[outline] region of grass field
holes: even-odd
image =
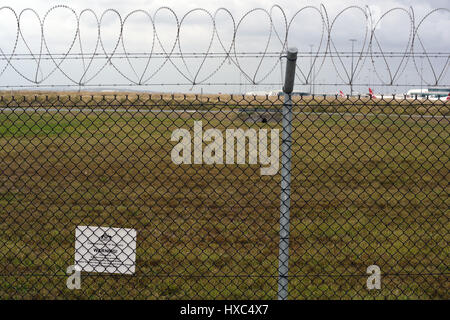
[[[260,176],[260,165],[174,165],[169,155],[175,143],[170,141],[171,131],[181,127],[192,130],[194,120],[203,120],[204,128],[281,128],[276,122],[256,123],[244,121],[235,107],[243,105],[229,97],[221,98],[230,105],[217,114],[219,99],[206,97],[204,102],[188,97],[190,107],[207,109],[202,113],[170,112],[143,113],[138,110],[149,108],[180,108],[180,99],[148,100],[143,106],[124,96],[110,98],[118,104],[102,103],[102,98],[96,97],[87,104],[75,96],[47,103],[45,98],[27,95],[28,102],[17,103],[10,97],[0,98],[0,107],[14,105],[15,110],[0,110],[0,298],[154,298],[158,299],[197,298],[275,298],[277,285],[280,176]],[[450,129],[445,105],[402,103],[351,101],[298,101],[294,119],[291,218],[290,299],[346,298],[406,298],[449,299],[449,159]],[[82,290],[69,291],[66,287],[66,268],[74,262],[75,227],[85,225],[134,228],[138,231],[136,275],[82,274]],[[382,274],[382,291],[366,290],[366,268],[374,263],[381,267]],[[67,111],[20,111],[17,107],[82,106],[86,108],[103,107],[110,110],[91,112]],[[428,118],[384,116],[385,114],[432,115]],[[114,109],[121,105],[134,109],[123,112]],[[327,114],[323,112],[349,112],[345,114]]]

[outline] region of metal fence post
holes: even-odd
[[[289,235],[290,213],[290,194],[291,172],[292,120],[292,105],[291,94],[293,90],[298,49],[294,48],[288,48],[287,55],[287,61],[285,73],[285,80],[283,88],[284,96],[284,102],[282,112],[283,117],[282,122],[281,163],[281,185],[280,208],[279,256],[278,300],[286,300],[288,296],[288,272],[289,250]]]

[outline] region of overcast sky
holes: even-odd
[[[221,42],[213,32],[211,17],[205,11],[196,11],[185,16],[191,9],[204,8],[212,15],[221,7],[228,9],[233,16],[237,30],[234,49],[238,52],[279,52],[283,47],[275,34],[282,35],[286,32],[282,12],[275,8],[272,12],[272,19],[275,30],[271,30],[270,17],[261,9],[246,15],[252,8],[262,8],[268,11],[276,4],[282,7],[288,21],[294,17],[289,30],[288,43],[303,52],[326,51],[327,25],[331,26],[331,51],[349,53],[330,59],[303,57],[298,61],[298,90],[309,91],[314,88],[304,83],[314,80],[316,93],[341,90],[348,92],[348,86],[340,85],[350,82],[352,59],[350,53],[353,45],[354,82],[362,85],[355,89],[365,94],[367,84],[371,84],[380,92],[403,92],[409,88],[430,84],[449,85],[448,60],[450,49],[450,16],[447,0],[401,0],[361,1],[277,1],[261,0],[239,1],[193,0],[189,1],[103,0],[57,0],[24,0],[18,1],[0,0],[0,7],[11,6],[18,15],[24,8],[34,8],[42,20],[47,11],[55,5],[69,5],[78,16],[83,9],[92,8],[99,18],[106,9],[117,9],[123,19],[133,10],[141,9],[147,11],[153,19],[161,45],[153,38],[154,30],[149,18],[141,11],[128,17],[123,30],[123,42],[117,47],[120,23],[118,17],[111,11],[103,17],[100,33],[103,48],[97,47],[97,52],[151,52],[172,51],[176,54],[193,52],[200,53],[212,52],[222,53],[230,48],[233,31],[233,20],[225,10],[219,11],[216,17],[216,26]],[[229,91],[235,92],[276,89],[273,84],[281,81],[282,68],[278,58],[257,58],[223,59],[175,58],[169,61],[154,56],[150,59],[113,59],[113,64],[105,64],[105,60],[65,60],[59,66],[62,70],[51,71],[60,60],[42,60],[37,68],[36,60],[12,61],[15,70],[0,59],[0,85],[29,85],[32,81],[45,79],[41,84],[52,85],[86,82],[91,85],[136,83],[145,81],[154,84],[154,91],[187,91],[189,86],[166,86],[155,88],[158,83],[202,83],[193,88],[197,93],[201,88],[208,92]],[[98,30],[93,13],[85,12],[80,22],[81,39],[75,38],[76,20],[70,10],[58,9],[48,15],[44,24],[45,46],[42,52],[63,53],[70,49],[70,53],[94,52],[98,39]],[[404,53],[411,41],[410,34],[412,29],[409,6],[413,8],[416,29],[425,15],[437,8],[447,8],[431,14],[418,29],[421,40],[427,52],[439,53],[438,57],[419,57],[415,59],[389,58],[387,67],[383,57],[358,59],[360,52],[368,52],[367,25],[364,11],[356,9],[342,10],[351,5],[369,6],[376,22],[389,9],[399,8],[384,16],[375,29],[377,43],[371,48],[376,51]],[[19,38],[15,52],[38,54],[41,50],[39,19],[30,11],[24,11],[20,20],[22,35],[26,43]],[[0,11],[0,48],[6,56],[13,50],[17,33],[16,23],[8,8]],[[153,16],[158,8],[163,6],[173,9],[181,25],[180,40],[174,49],[176,29],[175,17],[166,9],[160,10],[157,16]],[[319,10],[322,3],[327,10],[328,25],[323,23],[324,12]],[[248,83],[239,86],[209,85],[213,83],[239,83]],[[423,52],[420,42],[415,41],[414,52]],[[375,84],[390,83],[406,85],[390,87]],[[421,80],[416,69],[424,76]],[[299,11],[304,6],[313,6]],[[254,80],[259,86],[251,85]]]

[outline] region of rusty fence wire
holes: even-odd
[[[65,93],[11,94],[4,92],[0,98],[0,297],[4,299],[77,299],[277,299],[280,192],[280,151],[283,96],[205,95],[161,95]],[[449,170],[450,116],[448,102],[414,99],[320,96],[294,96],[293,103],[292,163],[289,280],[289,299],[394,299],[398,298],[449,299]],[[81,272],[81,288],[69,289],[67,268],[75,263],[76,232],[82,226],[134,229],[136,234],[135,263],[131,272]],[[368,287],[368,267],[375,265],[380,269],[380,289]],[[99,239],[109,241],[105,233]]]

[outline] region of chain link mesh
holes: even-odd
[[[250,164],[252,138],[245,139],[245,163],[226,163],[226,129],[254,130],[260,143],[261,133],[281,129],[283,97],[211,95],[138,95],[50,94],[1,95],[0,103],[0,297],[7,299],[107,298],[114,299],[275,299],[277,294],[280,199],[280,174],[261,175],[261,162]],[[432,299],[449,299],[449,120],[448,103],[439,101],[324,97],[293,97],[292,171],[289,274],[289,299],[409,298]],[[81,290],[68,290],[66,268],[74,263],[75,230],[79,225],[136,229],[136,269],[133,275],[82,272]],[[223,153],[216,154],[224,163],[194,164],[194,125],[201,123],[203,132],[214,128],[223,134]],[[192,150],[191,164],[175,164],[171,157],[177,142],[170,137],[176,129],[186,129],[190,134]],[[381,290],[367,290],[367,267],[374,264],[381,268]],[[210,142],[202,141],[202,153]]]

